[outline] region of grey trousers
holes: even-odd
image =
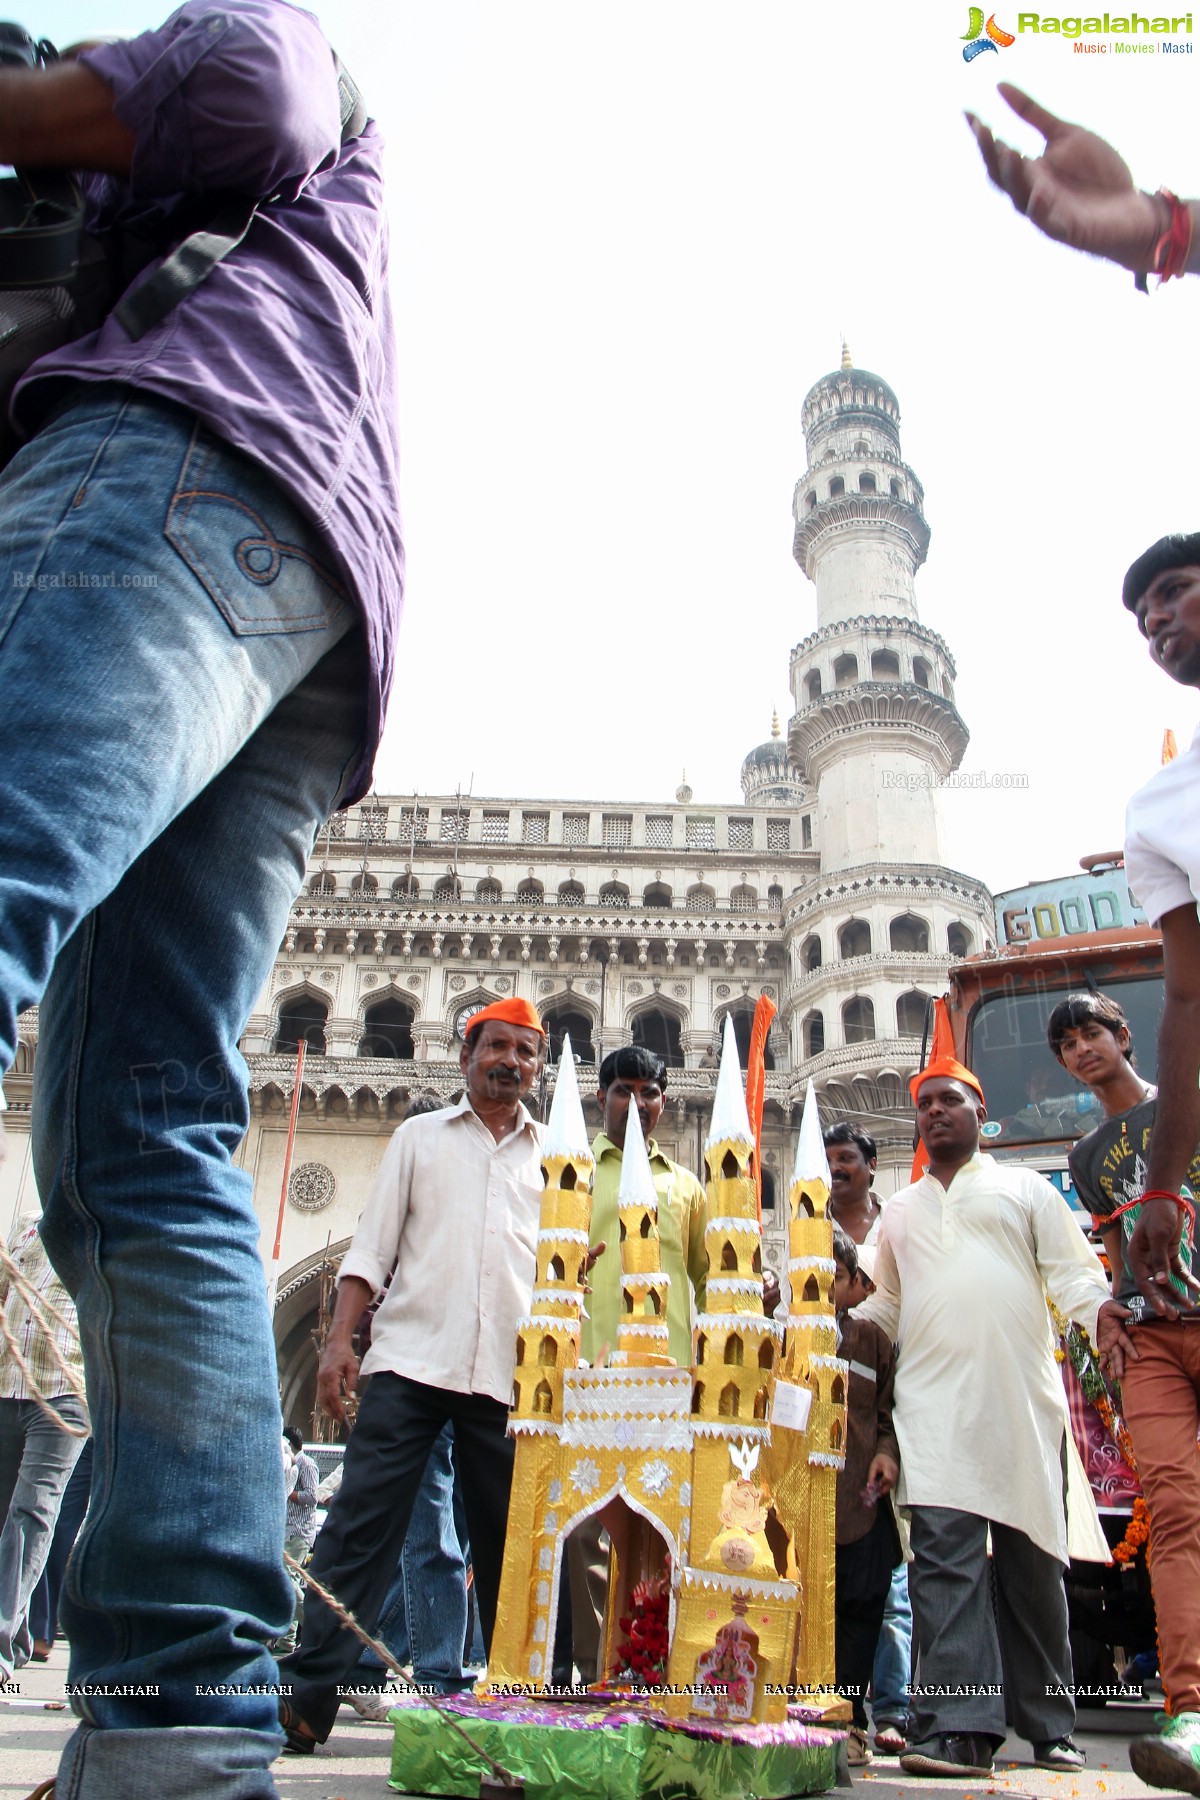
[[[1063,1565],[1014,1527],[991,1522],[995,1598],[993,1603],[986,1550],[988,1519],[954,1509],[914,1506],[911,1512],[912,1563],[909,1572],[918,1662],[909,1742],[924,1743],[940,1734],[969,1732],[990,1737],[997,1748],[1007,1734],[1006,1713],[1019,1735],[1037,1743],[1070,1735],[1075,1722]]]

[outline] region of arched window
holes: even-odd
[[[843,478],[839,477],[835,477],[830,481],[829,488],[829,496],[831,499],[844,495],[845,491],[845,483]]]
[[[871,664],[872,680],[898,680],[900,675],[900,662],[897,654],[889,650],[878,650],[872,653]]]
[[[686,897],[686,910],[693,912],[708,912],[715,911],[716,905],[716,898],[714,890],[705,884],[698,884],[688,889]]]
[[[954,692],[953,685],[949,677],[943,677],[942,688],[943,695],[948,701],[953,702],[954,698]]]
[[[726,1365],[742,1367],[744,1359],[744,1346],[742,1338],[738,1333],[734,1332],[727,1337],[724,1349],[724,1361]],[[733,1265],[736,1269],[736,1255]]]
[[[842,959],[848,959],[870,955],[872,950],[871,926],[864,920],[852,920],[840,928],[838,935],[839,952]]]
[[[629,888],[620,882],[613,881],[602,885],[599,894],[599,900],[602,905],[620,907],[624,907],[628,905],[630,894]]]
[[[336,894],[337,886],[336,876],[330,871],[326,870],[319,873],[313,877],[309,883],[308,890],[311,897],[330,897]]]
[[[781,906],[783,901],[783,888],[777,884],[773,884],[768,887],[767,894],[767,901],[769,906]],[[779,966],[774,961],[770,966]]]
[[[477,883],[475,891],[475,898],[478,903],[486,905],[497,905],[501,903],[503,897],[501,883],[493,878],[485,878]]]
[[[931,686],[931,676],[930,665],[923,657],[914,657],[913,666],[913,679],[915,684],[924,689],[928,690]]]
[[[439,879],[433,888],[433,898],[436,903],[450,904],[460,902],[462,898],[462,883],[458,877],[448,875]]]
[[[817,500],[817,496],[815,490],[810,490],[805,497],[805,507],[807,511],[811,511],[816,508]]]
[[[766,1420],[769,1402],[769,1391],[764,1387],[757,1390],[754,1398],[753,1409],[753,1415],[756,1420]]]
[[[553,1390],[547,1381],[543,1379],[536,1388],[533,1401],[533,1411],[540,1415],[548,1415],[552,1412],[553,1404]]]
[[[558,898],[561,903],[567,905],[583,905],[585,900],[585,892],[581,883],[572,880],[561,884],[558,890]]]
[[[807,697],[810,702],[817,700],[822,694],[822,677],[819,669],[811,669],[805,679],[805,686]]]
[[[573,1053],[580,1062],[590,1064],[596,1063],[596,1053],[592,1038],[592,1021],[589,1015],[574,1007],[558,1005],[547,1008],[542,1012],[543,1022],[548,1035],[547,1061],[552,1064],[560,1063],[564,1036],[569,1035]]]
[[[725,1417],[737,1417],[739,1409],[739,1395],[736,1383],[730,1381],[722,1391],[719,1397],[718,1408],[719,1415]]]
[[[543,884],[535,879],[526,879],[519,884],[516,893],[517,904],[529,906],[537,906],[542,903],[544,896],[544,889]]]
[[[413,1060],[415,1053],[411,1027],[415,1017],[414,1008],[392,995],[380,1000],[366,1010],[363,1022],[364,1028],[358,1051],[360,1057],[394,1058],[405,1060]]]
[[[732,910],[741,911],[755,911],[758,906],[758,895],[756,889],[746,884],[739,884],[732,889],[730,895],[730,906]]]
[[[416,877],[411,874],[399,876],[392,884],[391,889],[392,896],[397,899],[414,899],[420,896],[420,887]]]
[[[875,1040],[875,1025],[873,1004],[869,998],[858,996],[846,1002],[842,1009],[843,1030],[844,1042],[848,1045]]]
[[[804,972],[812,972],[822,966],[822,947],[820,938],[814,934],[808,937],[802,944],[800,954],[801,967]]]
[[[897,1002],[897,1029],[900,1036],[920,1036],[923,1032],[927,1003],[927,995],[915,990],[901,995]]]
[[[892,477],[889,484],[891,498],[898,500],[902,500],[903,495],[901,484],[898,478]]]
[[[859,673],[857,657],[851,653],[844,653],[834,661],[834,677],[836,687],[842,687],[857,683]]]
[[[971,952],[973,940],[970,932],[960,923],[955,922],[948,927],[947,938],[949,954],[954,957],[967,957]]]
[[[743,1070],[747,1067],[753,1023],[753,1008],[745,1005],[729,1008],[729,1015],[732,1021],[741,1066]],[[768,1042],[764,1049],[764,1065],[767,1070],[773,1070],[775,1066],[773,1053]],[[719,1042],[724,1020],[718,1015],[714,1020],[715,1033]]]
[[[929,953],[929,928],[925,921],[911,914],[906,914],[892,920],[889,927],[889,940],[891,951],[901,953]]]
[[[806,1060],[820,1055],[825,1047],[825,1026],[823,1014],[819,1009],[813,1009],[802,1020],[802,1032],[803,1054]]]
[[[771,1211],[775,1208],[776,1195],[775,1180],[773,1173],[765,1167],[762,1171],[762,1204],[764,1212]]]
[[[352,879],[350,885],[350,894],[367,897],[378,895],[378,880],[371,874],[363,871]]]
[[[323,1056],[326,1052],[325,1029],[328,1017],[328,1003],[306,993],[284,1002],[280,1007],[274,1049],[275,1054],[295,1053],[302,1039],[307,1043],[309,1053]]]
[[[874,495],[877,490],[875,476],[868,472],[860,472],[858,485],[860,493]]]
[[[664,1059],[670,1068],[684,1067],[679,1018],[658,1008],[651,1008],[638,1014],[632,1021],[631,1038],[633,1043],[643,1045]]]
[[[643,906],[650,910],[670,910],[673,901],[672,890],[664,884],[656,882],[650,884],[645,890],[643,896]]]

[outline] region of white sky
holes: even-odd
[[[933,545],[916,587],[922,619],[946,637],[958,663],[957,701],[973,736],[964,768],[1029,773],[1028,791],[946,796],[946,858],[998,889],[1070,870],[1082,853],[1119,844],[1125,796],[1157,767],[1163,727],[1190,738],[1200,701],[1154,669],[1118,594],[1127,562],[1164,530],[1197,528],[1200,281],[1137,296],[1130,276],[1047,244],[989,187],[960,113],[966,104],[999,123],[1001,77],[1112,138],[1143,185],[1200,194],[1197,55],[1085,56],[1049,35],[962,63],[966,3],[655,0],[333,0],[315,8],[388,135],[409,589],[399,677],[377,776],[380,790],[670,800],[685,765],[698,800],[737,802],[741,757],[768,734],[773,703],[789,717],[788,652],[815,624],[815,591],[792,561],[791,497],[805,466],[800,407],[810,385],[838,364],[844,331],[857,364],[883,375],[900,398],[904,455],[924,484]],[[25,22],[64,43],[102,24],[98,11],[52,3]],[[129,31],[159,20],[158,7],[105,0],[103,28]],[[1030,149],[1037,136],[1013,121],[1012,140]]]

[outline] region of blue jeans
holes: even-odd
[[[455,1520],[454,1470],[452,1456],[453,1426],[445,1424],[433,1447],[412,1512],[402,1554],[375,1631],[402,1666],[411,1663],[415,1682],[453,1693],[472,1684],[462,1669],[467,1620],[466,1558]],[[364,1651],[359,1667],[379,1672],[383,1666],[373,1652]]]
[[[894,1570],[874,1659],[872,1714],[876,1730],[887,1722],[903,1728],[908,1716],[912,1675],[912,1614],[908,1588],[908,1564],[900,1563]]]
[[[94,1685],[72,1702],[81,1719],[58,1772],[59,1800],[256,1800],[276,1794],[268,1766],[281,1745],[268,1642],[287,1628],[293,1593],[282,1564],[284,1498],[276,1369],[249,1173],[233,1165],[250,1113],[238,1037],[267,978],[319,826],[351,777],[363,736],[365,658],[352,604],[325,565],[324,542],[260,471],[167,403],[106,385],[53,418],[0,477],[0,715],[8,721],[0,828],[0,1067],[12,1060],[17,1010],[41,1000],[32,1134],[45,1244],[77,1302],[94,1438],[93,1500],[66,1577],[62,1608],[74,1682]]]
[[[29,1634],[35,1644],[39,1639],[52,1646],[58,1636],[58,1608],[63,1578],[69,1557],[85,1515],[90,1491],[92,1464],[92,1447],[90,1437],[84,1444],[62,1497],[48,1557],[39,1582],[31,1597],[28,1612]]]
[[[68,1393],[49,1401],[50,1415],[32,1400],[0,1398],[0,1672],[7,1677],[31,1658],[32,1638],[27,1617],[30,1600],[48,1558],[62,1497],[85,1440],[56,1424],[53,1413],[69,1425],[87,1427],[86,1409],[75,1395]]]

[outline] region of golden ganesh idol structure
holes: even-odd
[[[598,1514],[612,1542],[601,1686],[646,1679],[645,1655],[631,1664],[632,1639],[640,1633],[662,1712],[714,1722],[779,1722],[800,1685],[830,1718],[849,1715],[833,1689],[834,1481],[844,1456],[846,1365],[836,1357],[828,1171],[810,1082],[791,1197],[789,1276],[792,1300],[786,1328],[763,1315],[761,1230],[751,1160],[754,1147],[732,1023],[727,1019],[706,1159],[708,1276],[706,1311],[695,1320],[692,1368],[679,1368],[669,1356],[665,1301],[672,1275],[661,1268],[656,1193],[635,1106],[629,1109],[618,1198],[622,1305],[616,1350],[604,1367],[581,1367],[578,1352],[594,1170],[568,1042],[564,1045],[543,1154],[544,1186],[531,1313],[519,1322],[510,1431],[516,1441],[514,1477],[497,1621],[485,1693],[510,1686],[536,1693],[547,1688],[568,1536],[583,1520]],[[611,1245],[591,1278],[612,1280]]]

